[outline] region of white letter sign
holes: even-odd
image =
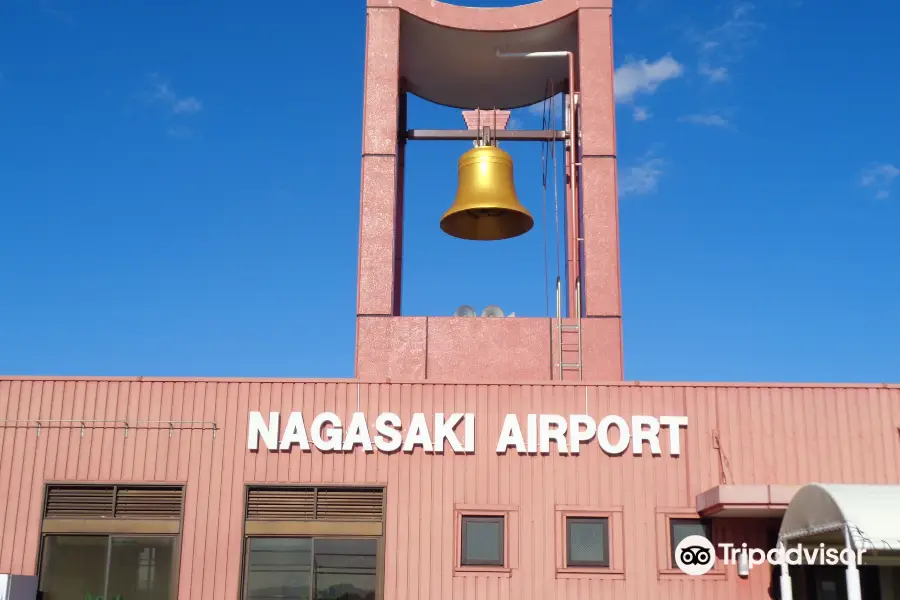
[[[344,425],[341,416],[332,412],[305,415],[299,411],[289,412],[282,428],[282,414],[270,411],[267,421],[260,411],[250,411],[248,421],[248,450],[258,451],[261,443],[269,451],[290,452],[295,447],[304,452],[312,451],[352,453],[360,449],[365,453],[423,452],[427,454],[470,454],[475,452],[476,442],[475,413],[436,413],[431,416],[421,413],[410,414],[408,424],[397,414],[389,412],[381,413],[371,423],[365,412],[354,412],[346,416],[348,424]],[[688,427],[688,416],[663,416],[635,415],[629,419],[616,415],[607,415],[598,421],[586,414],[534,414],[520,415],[511,413],[504,416],[494,447],[497,454],[504,455],[511,450],[520,455],[579,454],[596,442],[602,452],[610,456],[620,456],[630,448],[633,455],[642,456],[646,445],[653,457],[662,456],[663,452],[660,436],[662,429],[668,429],[668,456],[679,457],[682,449],[681,430]]]
[[[264,421],[261,413],[257,411],[249,413],[249,431],[248,448],[251,450],[258,450],[258,442],[261,437],[264,444],[269,451],[278,449],[278,438],[279,418],[280,416],[278,412],[271,412],[268,426]]]
[[[515,414],[508,414],[505,419],[497,446],[496,451],[501,454],[505,453],[510,446],[514,446],[519,454],[525,453],[526,449],[518,419]]]

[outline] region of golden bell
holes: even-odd
[[[519,201],[515,191],[513,176],[513,162],[509,154],[494,146],[478,146],[464,153],[458,162],[458,189],[454,203],[441,219],[440,226],[445,233],[461,239],[486,241],[503,240],[527,233],[533,226],[533,217]]]

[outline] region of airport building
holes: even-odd
[[[890,600],[900,596],[900,385],[873,385],[624,382],[619,260],[611,0],[549,0],[503,9],[477,9],[421,0],[368,0],[355,379],[215,379],[0,376],[0,574],[2,600],[414,600],[737,599]],[[518,317],[460,307],[454,316],[408,316],[400,310],[405,154],[410,142],[437,143],[470,139],[474,146],[460,158],[458,196],[439,224],[447,235],[487,243],[526,234],[535,220],[516,195],[507,143],[557,144],[565,161],[565,272],[558,278],[556,316]],[[549,89],[564,93],[562,128],[508,130],[509,110],[545,100]],[[459,130],[409,129],[405,120],[408,94],[464,110]],[[760,552],[806,550],[802,564],[773,565],[756,560]],[[685,540],[700,537],[712,546],[715,558],[708,562]],[[829,564],[827,551],[848,551],[861,559]],[[700,561],[709,566],[701,575],[687,572]]]

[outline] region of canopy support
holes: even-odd
[[[789,567],[783,559],[780,565],[780,596],[781,600],[792,600],[793,597],[792,590],[791,580],[789,572]],[[783,540],[779,539],[778,543],[779,553],[783,558],[785,551],[785,545]]]
[[[780,535],[778,542],[779,556],[781,557],[780,566],[780,600],[792,600],[792,583],[787,562],[785,558],[786,546],[785,542],[792,537]],[[845,575],[847,590],[847,600],[862,600],[860,574],[856,560],[847,560]],[[850,525],[846,523],[843,526],[845,545],[849,555],[856,555],[850,531]]]
[[[848,600],[862,600],[860,574],[855,560],[847,560],[846,580],[847,584]],[[844,534],[846,547],[851,553],[854,550],[850,534],[849,525],[844,523]]]

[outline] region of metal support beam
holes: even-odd
[[[478,130],[441,130],[411,129],[406,132],[406,139],[416,141],[477,141],[482,133]],[[561,141],[568,138],[567,132],[559,130],[498,130],[493,133],[493,138],[499,141],[536,141],[540,142],[557,140]]]

